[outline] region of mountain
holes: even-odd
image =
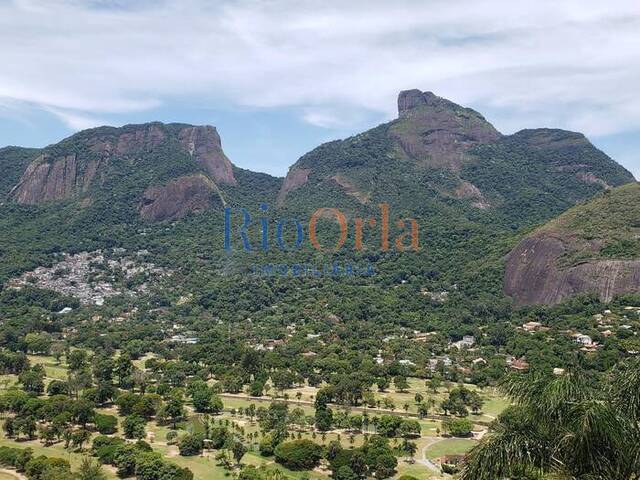
[[[525,237],[508,255],[505,274],[504,292],[515,300],[516,304],[555,304],[577,293],[595,293],[603,302],[608,302],[616,295],[628,293],[640,293],[640,184],[633,183],[611,190],[607,190],[590,201],[572,208]]]
[[[104,188],[115,177],[122,175],[138,177],[143,175],[152,182],[159,182],[181,173],[199,173],[203,175],[184,175],[173,178],[165,185],[151,187],[144,191],[140,210],[143,217],[158,220],[178,218],[191,211],[208,206],[208,196],[215,191],[214,184],[236,184],[232,164],[222,151],[220,139],[215,128],[209,126],[201,127],[153,123],[146,125],[130,125],[119,129],[106,127],[81,132],[53,146],[45,148],[27,167],[20,180],[9,193],[9,198],[20,204],[31,205],[73,198],[91,198],[91,193]],[[167,205],[170,201],[178,204],[174,211],[167,211]],[[161,162],[155,161],[160,153],[164,153]],[[192,204],[193,197],[199,200]]]
[[[496,221],[511,223],[516,228],[545,221],[606,188],[634,181],[630,173],[592,145],[582,134],[554,129],[523,130],[512,135],[502,135],[479,113],[427,92],[410,90],[399,93],[398,102],[398,119],[345,140],[327,143],[306,154],[291,167],[278,195],[278,204],[285,207],[287,203],[298,204],[310,197],[320,201],[315,192],[324,190],[335,196],[349,197],[353,202],[365,205],[393,199],[399,208],[409,207],[416,212],[435,202],[463,209],[483,210]]]
[[[159,226],[162,222],[175,221],[198,213],[220,211],[224,205],[251,203],[257,189],[263,199],[274,199],[280,184],[280,179],[238,168],[225,156],[216,127],[153,123],[120,127],[103,127],[82,131],[53,145],[31,150],[8,148],[0,150],[0,163],[5,169],[4,183],[12,182],[0,191],[4,201],[0,214],[0,224],[5,232],[0,238],[0,279],[49,261],[56,253],[119,247],[145,248],[165,226]],[[141,238],[142,233],[149,234],[149,238]]]
[[[383,287],[404,283],[425,291],[456,290],[465,301],[482,297],[483,305],[503,300],[504,258],[525,232],[603,191],[634,181],[633,176],[578,133],[552,129],[527,130],[503,136],[479,113],[427,92],[408,90],[398,96],[398,118],[352,137],[323,144],[302,156],[283,179],[238,168],[226,157],[216,127],[155,123],[91,129],[77,133],[59,143],[37,150],[10,148],[0,150],[0,163],[7,172],[0,186],[3,203],[0,209],[0,280],[5,281],[37,266],[54,264],[61,254],[107,250],[147,251],[154,263],[185,274],[181,288],[201,287],[207,277],[211,289],[219,288],[222,276],[247,275],[254,265],[347,262],[375,265],[377,276],[353,280],[360,285],[374,284]],[[309,236],[309,218],[318,208],[339,208],[348,224],[345,245],[337,252],[319,252],[306,240],[299,249],[281,249],[276,238],[278,218],[303,222],[303,237]],[[407,254],[395,240],[401,239],[408,218],[416,221],[415,243]],[[232,251],[223,251],[225,205],[233,208]],[[319,218],[324,226],[319,243],[334,242],[339,230],[331,219]],[[240,228],[238,208],[245,208],[254,218],[245,238]],[[381,249],[384,223],[379,204],[387,204],[389,248]],[[262,222],[269,224],[269,249],[263,249]],[[291,247],[295,231],[287,228],[285,243]],[[255,247],[248,253],[241,248],[247,239]],[[341,282],[329,277],[318,281],[329,285]]]

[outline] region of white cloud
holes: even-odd
[[[95,117],[77,113],[72,111],[51,107],[45,107],[45,110],[59,118],[62,121],[70,128],[74,130],[81,130],[104,125],[108,124],[108,122]]]
[[[102,114],[140,111],[185,98],[197,98],[203,106],[214,106],[219,99],[244,107],[298,107],[303,119],[315,125],[332,127],[358,121],[361,113],[373,111],[390,118],[394,115],[396,93],[403,88],[425,88],[458,102],[497,112],[491,119],[504,131],[546,125],[577,129],[594,136],[640,129],[640,3],[636,0],[511,1],[507,0],[411,1],[362,0],[350,1],[241,0],[237,1],[175,0],[131,2],[99,0],[0,0],[0,96],[54,112],[74,129],[94,124]]]

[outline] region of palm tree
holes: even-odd
[[[460,480],[483,480],[530,475],[537,478],[546,475],[560,479],[637,480],[640,476],[640,358],[618,364],[604,380],[598,381],[579,369],[560,376],[533,374],[509,376],[501,387],[514,400],[514,406],[507,409],[492,425],[492,431],[469,453],[461,472]]]

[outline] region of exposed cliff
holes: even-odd
[[[210,126],[195,126],[172,124],[151,123],[140,125],[130,125],[120,128],[105,127],[84,131],[45,149],[40,155],[31,162],[10,194],[11,199],[21,204],[39,204],[87,194],[105,175],[121,175],[138,168],[145,169],[144,159],[156,157],[171,157],[173,162],[180,162],[187,166],[191,160],[216,183],[233,185],[237,184],[233,172],[233,166],[222,150],[220,138],[215,128]]]
[[[633,183],[604,193],[587,203],[577,206],[535,231],[520,242],[507,258],[504,285],[505,294],[512,297],[516,304],[555,304],[572,295],[580,293],[595,293],[604,301],[609,301],[617,294],[640,292],[640,185]]]
[[[402,151],[407,157],[428,166],[458,170],[465,159],[465,153],[477,144],[492,142],[500,138],[501,134],[480,114],[472,109],[463,107],[429,92],[422,92],[418,90],[408,90],[400,93],[398,99],[398,113],[399,117],[390,130],[391,136],[397,140]]]
[[[140,209],[140,215],[143,219],[152,221],[173,220],[181,218],[190,213],[198,213],[208,208],[212,201],[212,195],[216,188],[214,183],[207,177],[203,175],[181,177],[171,181],[166,186],[154,186],[147,189],[144,193]]]

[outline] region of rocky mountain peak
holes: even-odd
[[[429,91],[423,92],[417,89],[400,91],[397,102],[398,106],[398,113],[399,117],[409,116],[412,110],[420,106],[434,106],[440,103],[450,102],[437,96],[433,93]]]
[[[494,141],[500,138],[501,134],[478,112],[437,96],[431,92],[425,92],[415,89],[400,92],[398,99],[398,117],[391,130],[392,135],[397,139],[402,149],[408,157],[429,166],[458,170],[465,159],[465,152],[473,146]]]
[[[13,187],[10,196],[15,202],[23,204],[36,204],[65,199],[79,193],[87,192],[94,183],[105,171],[114,159],[127,159],[134,164],[137,159],[159,149],[168,149],[174,152],[175,159],[189,155],[215,183],[233,185],[237,183],[233,173],[233,165],[223,152],[219,135],[214,126],[196,126],[180,124],[164,124],[160,122],[153,122],[139,125],[128,125],[121,127],[100,127],[80,132],[56,144],[45,148],[27,167],[17,185]]]
[[[215,182],[235,185],[237,183],[234,177],[232,164],[223,152],[220,137],[215,127],[207,125],[203,126],[189,126],[181,129],[178,136],[181,143],[191,156],[196,159],[212,178]]]

